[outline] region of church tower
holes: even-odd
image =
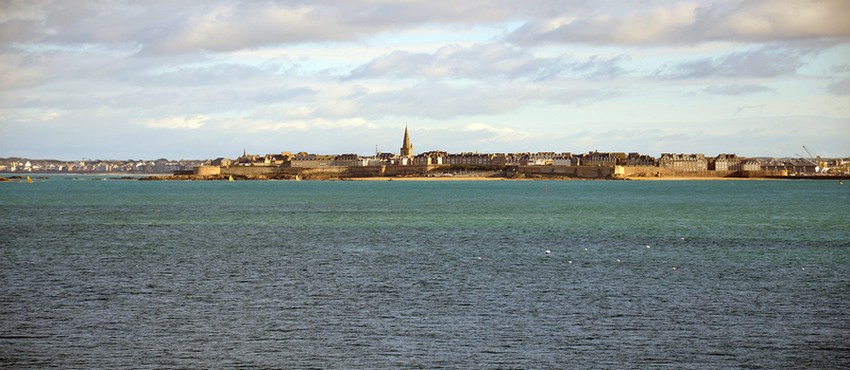
[[[405,127],[405,131],[403,141],[402,147],[400,149],[400,156],[409,158],[413,157],[413,147],[410,140],[407,127]]]

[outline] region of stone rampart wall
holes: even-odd
[[[213,176],[221,174],[221,166],[208,166],[202,165],[194,168],[193,174],[200,176]]]
[[[598,179],[611,178],[614,174],[614,167],[602,167],[580,166],[520,166],[517,171],[526,175],[557,176],[577,178]]]

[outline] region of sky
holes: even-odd
[[[486,0],[168,1],[9,0],[0,2],[0,156],[48,159],[197,159],[288,152],[328,154],[398,152],[407,126],[416,152],[439,150],[451,152],[635,152],[657,156],[664,152],[786,157],[806,156],[804,145],[816,156],[850,157],[850,0],[661,1]]]

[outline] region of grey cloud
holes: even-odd
[[[839,96],[845,96],[850,95],[850,78],[847,78],[840,80],[830,84],[827,87],[827,89],[831,94]]]
[[[389,76],[404,78],[461,78],[482,79],[490,77],[527,78],[535,79],[555,76],[563,67],[563,62],[556,58],[536,58],[532,55],[518,49],[496,44],[477,44],[470,47],[455,45],[445,46],[433,53],[411,53],[403,51],[395,51],[354,69],[347,78],[351,79],[383,77]]]
[[[777,90],[766,86],[754,84],[733,84],[731,85],[713,85],[703,89],[704,92],[709,94],[716,95],[739,96],[759,93],[764,92],[774,92]]]
[[[624,95],[623,92],[612,90],[584,88],[570,88],[553,92],[548,96],[545,97],[547,101],[552,103],[579,106],[584,106],[605,100],[616,98]]]
[[[619,65],[629,59],[627,56],[620,56],[607,59],[597,56],[593,56],[585,61],[573,63],[571,66],[573,70],[577,71],[584,76],[591,79],[613,79],[621,76],[627,73],[627,71]]]
[[[527,79],[535,81],[549,80],[563,75],[595,79],[610,79],[618,77],[627,72],[619,65],[629,58],[623,56],[608,58],[593,56],[585,60],[575,60],[565,57],[537,57],[526,51],[499,44],[477,44],[467,47],[456,45],[445,46],[433,53],[412,53],[404,51],[396,51],[373,60],[352,70],[345,79],[356,79],[390,77],[403,78],[451,78],[474,79],[502,78],[511,79]]]
[[[850,72],[850,63],[846,64],[834,65],[830,67],[829,71],[833,73],[843,73]]]
[[[125,44],[139,46],[145,54],[169,54],[192,53],[200,51],[223,52],[273,45],[333,41],[349,41],[381,33],[416,27],[425,24],[470,25],[482,23],[501,22],[516,16],[517,4],[482,1],[451,2],[447,1],[378,2],[370,1],[328,1],[324,2],[286,1],[261,2],[253,1],[207,1],[190,3],[184,2],[154,1],[139,2],[125,1],[106,2],[94,1],[47,1],[7,2],[0,3],[0,41],[10,43],[97,44],[106,45]]]
[[[664,67],[656,73],[660,76],[670,78],[695,78],[718,77],[736,78],[743,77],[772,77],[795,74],[798,69],[806,64],[806,57],[820,52],[822,48],[812,46],[806,47],[795,47],[788,45],[767,45],[745,51],[732,53],[719,57],[698,59],[686,62],[670,67]]]
[[[421,84],[407,88],[366,95],[356,100],[365,115],[371,117],[380,117],[389,115],[427,117],[442,119],[460,116],[487,115],[502,113],[516,109],[524,104],[534,92],[525,90],[521,91],[504,88],[488,86],[453,87],[445,84],[432,83]]]
[[[351,41],[379,34],[432,25],[470,27],[476,25],[504,27],[511,22],[525,22],[522,26],[508,33],[505,38],[517,44],[568,43],[651,45],[674,43],[689,44],[710,41],[760,42],[795,39],[846,38],[850,35],[850,2],[839,0],[756,1],[705,2],[701,4],[656,2],[633,4],[628,2],[600,1],[596,2],[531,0],[522,2],[473,0],[467,1],[334,1],[315,2],[299,1],[276,2],[236,1],[171,2],[167,1],[35,1],[3,2],[0,7],[0,43],[44,43],[78,45],[131,45],[148,54],[178,54],[201,52],[222,52],[284,44]]]
[[[534,86],[519,87],[509,84],[504,85],[484,84],[468,86],[457,86],[441,83],[422,83],[410,87],[364,95],[352,101],[359,106],[359,112],[370,118],[378,118],[386,116],[409,116],[445,119],[467,116],[481,116],[501,114],[516,110],[537,102],[582,106],[621,96],[619,92],[602,89]]]

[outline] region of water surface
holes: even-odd
[[[27,368],[187,368],[236,367],[323,368],[845,368],[850,367],[850,316],[846,307],[850,297],[850,188],[830,181],[676,181],[318,182],[308,181],[216,182],[166,182],[73,180],[58,175],[35,183],[0,183],[0,367]]]

